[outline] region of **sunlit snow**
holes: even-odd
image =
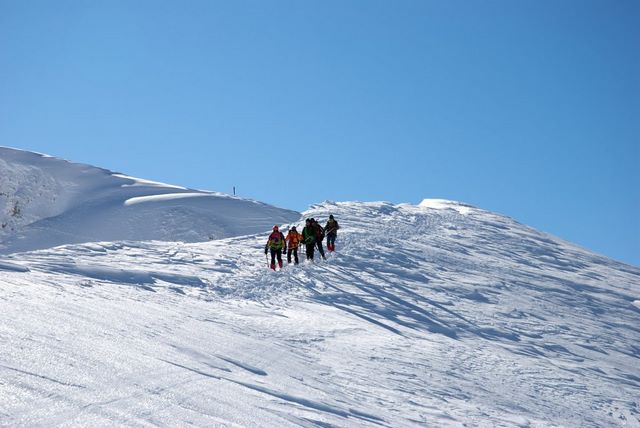
[[[187,190],[186,188],[182,187],[154,181],[137,178],[122,174],[112,173],[112,177],[122,178],[130,181],[129,183],[121,185],[122,187],[143,186],[148,186],[165,188],[169,188]]]
[[[124,202],[124,205],[127,206],[133,205],[141,203],[154,202],[171,201],[181,199],[203,197],[220,197],[220,195],[216,195],[203,193],[171,193],[167,194],[144,196],[136,197],[128,199]]]
[[[459,427],[640,426],[640,269],[592,253],[503,216],[467,205],[441,200],[414,205],[379,202],[323,202],[292,218],[287,210],[266,211],[301,229],[307,216],[325,221],[332,213],[341,224],[335,252],[322,259],[271,272],[263,250],[270,227],[190,243],[163,239],[175,225],[156,223],[158,236],[146,240],[113,238],[46,248],[52,229],[40,228],[42,243],[37,251],[16,252],[6,249],[0,264],[0,426],[151,426],[362,427]],[[122,207],[125,200],[146,195],[110,193],[124,210],[146,206],[145,219],[164,209],[211,198],[172,199]],[[230,215],[215,218],[220,228],[228,231],[230,222],[249,225],[267,218],[250,205],[239,205]],[[185,222],[195,222],[204,211],[188,210],[175,214]],[[12,170],[43,168],[23,160],[20,166],[4,158]],[[30,227],[17,222],[13,234]],[[123,212],[117,221],[132,221]],[[235,206],[220,205],[222,212]]]

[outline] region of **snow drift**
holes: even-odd
[[[199,191],[130,177],[95,167],[73,163],[44,155],[0,147],[0,253],[32,250],[72,243],[124,240],[151,240],[197,242],[245,234],[251,234],[268,229],[274,224],[292,221],[299,218],[299,213],[220,193]]]
[[[184,426],[379,426],[383,427],[464,426],[542,427],[555,426],[640,426],[640,308],[640,269],[605,258],[496,214],[452,201],[426,200],[418,205],[377,202],[321,203],[302,214],[324,220],[332,213],[341,224],[336,253],[321,261],[269,271],[262,251],[266,233],[194,243],[137,241],[87,243],[7,255],[0,262],[0,425],[16,426]],[[133,206],[167,202],[163,198],[134,200]],[[171,201],[191,203],[190,197]]]

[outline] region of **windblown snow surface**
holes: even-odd
[[[274,207],[266,204],[214,192],[199,191],[135,178],[87,165],[78,164],[40,154],[0,147],[0,254],[46,248],[59,245],[110,240],[153,240],[195,242],[259,232],[277,223],[293,221],[299,218],[299,213]]]
[[[263,251],[267,232],[196,243],[145,241],[93,242],[5,255],[0,262],[0,426],[98,426],[375,427],[457,427],[640,426],[640,269],[597,255],[493,213],[450,201],[426,200],[419,205],[351,202],[318,204],[302,215],[324,220],[333,213],[341,225],[336,252],[321,260],[270,272]]]

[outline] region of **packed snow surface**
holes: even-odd
[[[496,214],[456,202],[428,200],[418,205],[369,202],[321,203],[290,222],[301,228],[303,218],[314,217],[323,221],[332,213],[341,224],[335,251],[324,259],[270,271],[263,250],[269,227],[257,232],[196,243],[131,240],[90,242],[9,254],[0,258],[0,426],[103,426],[370,427],[459,427],[640,426],[640,269],[599,256]],[[243,205],[234,221],[250,221],[254,212],[251,205]],[[133,205],[163,211],[166,200],[151,200]],[[172,203],[192,203],[209,197],[169,199]],[[138,196],[126,194],[118,204]],[[166,194],[180,193],[172,186]]]
[[[140,426],[390,426],[640,426],[640,347],[639,270],[590,253],[496,215],[472,208],[464,215],[457,210],[379,203],[324,203],[305,213],[324,220],[331,212],[342,223],[336,251],[325,260],[269,271],[262,250],[267,233],[195,244],[160,242],[100,242],[10,255],[0,263],[0,375],[0,419],[3,425]]]

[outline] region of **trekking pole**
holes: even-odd
[[[267,261],[267,267],[270,268],[269,257],[268,259],[268,254],[265,253],[266,263]]]

